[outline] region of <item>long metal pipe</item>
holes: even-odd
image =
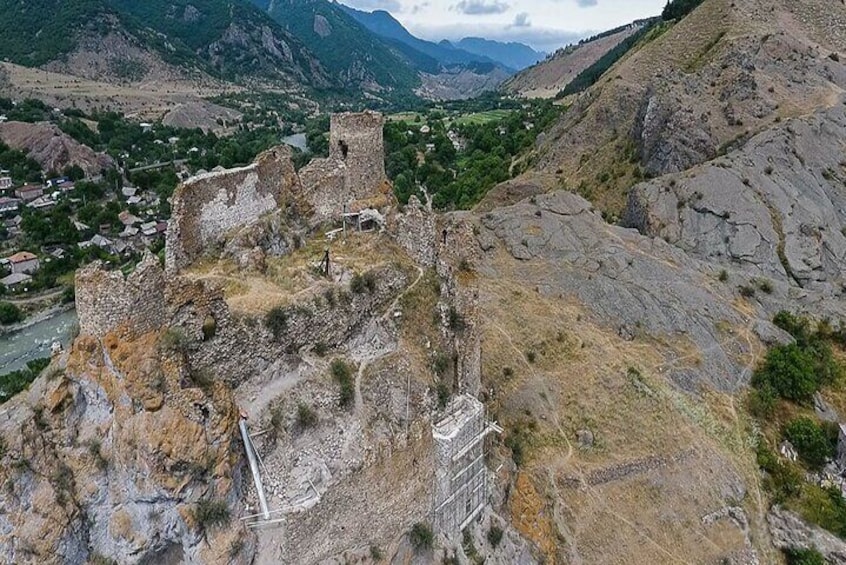
[[[270,515],[260,475],[256,455],[253,450],[246,424],[246,421],[243,417],[239,422],[239,426],[244,444],[251,472],[253,476],[261,508],[262,514],[265,520],[269,519]]]

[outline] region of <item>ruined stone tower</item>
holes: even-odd
[[[348,193],[355,199],[364,199],[373,195],[375,190],[386,178],[384,163],[384,145],[383,138],[384,116],[379,113],[367,111],[360,113],[352,113],[332,114],[330,122],[330,159],[342,161],[345,165],[345,186]]]

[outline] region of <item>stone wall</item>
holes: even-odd
[[[345,171],[345,184],[348,191],[358,200],[368,198],[386,178],[384,163],[384,143],[383,139],[384,117],[379,113],[367,111],[360,113],[350,113],[332,114],[330,122],[330,159],[343,162],[346,166]]]
[[[344,209],[344,205],[353,200],[353,195],[346,190],[346,165],[342,160],[330,159],[314,159],[299,171],[300,178],[306,197],[313,205],[313,215],[311,223],[317,224],[340,216]]]
[[[475,280],[476,276],[474,270],[481,256],[481,247],[476,233],[477,227],[472,223],[470,215],[462,212],[443,216],[437,226],[437,271],[442,280],[440,305],[446,337],[452,341],[457,358],[456,369],[457,391],[474,396],[479,394],[481,386],[481,330],[478,318],[478,290]],[[460,328],[448,328],[449,308],[454,308],[461,318],[462,323]]]
[[[373,112],[332,114],[330,128],[330,153],[328,158],[313,160],[299,172],[304,192],[313,209],[313,215],[309,222],[314,225],[331,220],[337,220],[345,210],[373,207],[378,209],[394,204],[393,192],[386,175],[384,166],[383,115]]]
[[[128,337],[139,335],[162,327],[166,319],[166,309],[162,294],[165,284],[164,273],[157,258],[147,251],[133,273],[126,277],[119,271],[105,269],[101,262],[95,262],[78,271],[75,278],[76,305],[81,335],[102,337],[111,332],[119,330]]]
[[[187,181],[177,188],[173,198],[173,210],[166,241],[166,268],[169,273],[176,273],[185,268],[211,249],[215,249],[222,241],[223,237],[234,229],[250,225],[269,212],[294,206],[302,207],[300,181],[292,164],[290,149],[284,146],[279,146],[262,153],[253,164],[246,167],[201,175]]]
[[[421,267],[434,267],[437,259],[436,239],[437,240],[435,216],[431,208],[431,201],[424,206],[416,196],[412,196],[402,213],[397,216],[395,225],[392,230],[394,232],[396,241]]]

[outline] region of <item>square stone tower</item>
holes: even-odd
[[[345,165],[345,186],[348,194],[355,199],[365,199],[374,195],[377,188],[386,180],[383,131],[384,119],[382,114],[370,111],[358,113],[348,113],[332,114],[330,121],[330,160],[342,161]]]

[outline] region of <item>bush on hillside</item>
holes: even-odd
[[[760,390],[768,387],[775,391],[779,396],[788,400],[804,403],[811,402],[814,393],[818,390],[820,384],[815,373],[815,362],[811,355],[796,344],[775,347],[768,351],[764,364],[754,374],[752,380],[753,386]]]
[[[792,420],[784,429],[784,437],[789,440],[797,450],[801,459],[813,469],[819,469],[823,467],[828,459],[834,456],[836,447],[824,430],[817,422],[807,417],[803,417]]]

